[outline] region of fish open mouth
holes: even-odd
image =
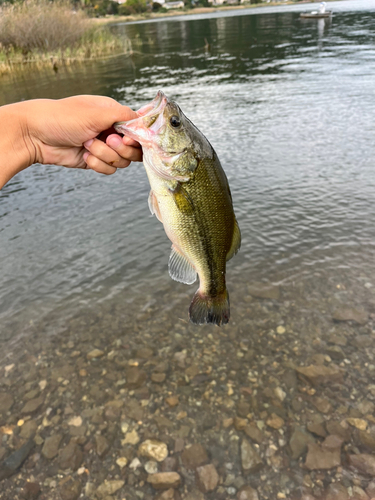
[[[151,103],[147,104],[139,109],[137,112],[138,116],[144,116],[156,113],[160,113],[164,108],[168,101],[167,97],[165,95],[162,91],[158,91],[157,95],[156,96]]]
[[[168,103],[168,99],[162,91],[158,91],[156,96],[151,103],[147,104],[139,109],[137,112],[138,117],[134,119],[124,122],[118,122],[114,124],[115,130],[119,133],[129,137],[139,142],[143,145],[151,140],[153,135],[157,134],[164,123],[163,114],[165,107]]]

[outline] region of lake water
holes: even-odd
[[[305,464],[306,450],[295,456],[289,440],[297,426],[305,431],[310,422],[341,422],[347,418],[361,418],[371,430],[375,396],[374,376],[375,314],[375,139],[375,4],[371,0],[329,2],[335,16],[327,20],[300,20],[299,11],[316,9],[316,4],[230,11],[113,26],[119,36],[127,36],[132,42],[133,54],[60,70],[1,77],[0,104],[40,97],[58,98],[85,92],[110,96],[136,109],[151,100],[159,89],[176,100],[190,119],[201,129],[216,150],[229,179],[242,238],[241,252],[228,264],[227,279],[231,302],[231,323],[223,329],[188,325],[187,310],[196,286],[187,287],[170,280],[167,269],[170,244],[160,223],[148,212],[147,199],[149,188],[143,167],[135,164],[107,179],[89,171],[68,171],[57,167],[35,166],[18,175],[0,192],[0,364],[10,367],[2,388],[14,391],[13,407],[3,418],[4,422],[17,422],[24,403],[25,370],[44,369],[44,373],[28,380],[29,390],[43,377],[49,382],[49,369],[64,364],[89,371],[108,397],[134,399],[134,393],[111,373],[113,355],[100,366],[85,358],[95,346],[107,354],[120,350],[124,366],[134,358],[148,378],[135,391],[140,391],[151,427],[145,432],[139,423],[138,435],[160,437],[173,449],[170,438],[203,443],[223,482],[207,499],[233,498],[245,483],[257,489],[260,499],[274,499],[279,491],[292,499],[305,492],[319,496],[334,480],[350,493],[352,487],[369,488],[370,476],[364,471],[358,480],[347,454],[370,453],[354,426],[337,468],[329,467],[322,473]],[[128,489],[117,498],[154,498],[142,475],[119,469],[114,460],[119,452],[114,444],[113,453],[98,470],[94,484],[123,476]],[[246,468],[236,446],[242,446],[243,431],[221,426],[221,422],[236,415],[256,422],[264,437],[253,442],[265,468]],[[296,366],[336,367],[344,378],[340,382],[326,374],[329,385],[310,389],[311,379],[296,379]],[[83,412],[81,383],[68,393],[61,387],[59,403],[54,406],[53,392],[49,392],[37,420],[48,407]],[[54,499],[46,463],[41,460],[30,470]],[[152,379],[153,361],[168,363],[166,382],[160,385]],[[168,430],[152,430],[152,416],[159,411],[173,422]],[[181,495],[195,490],[194,477],[186,473]],[[164,394],[180,396],[178,409],[163,405]],[[338,308],[348,321],[334,323],[332,316]],[[153,350],[151,360],[138,352],[143,346]],[[107,401],[91,394],[91,408]],[[281,426],[266,423],[274,415],[283,420]],[[10,493],[17,483],[15,476],[6,483]],[[319,447],[323,438],[311,433]],[[77,476],[84,489],[87,477]]]

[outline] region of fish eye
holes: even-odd
[[[170,119],[170,123],[172,127],[177,128],[180,126],[181,122],[179,117],[175,115],[173,115]]]

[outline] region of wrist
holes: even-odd
[[[37,152],[29,133],[27,124],[25,108],[28,102],[12,104],[0,107],[0,189],[15,175],[37,161]]]

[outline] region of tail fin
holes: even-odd
[[[229,323],[230,313],[229,295],[226,289],[223,293],[214,297],[202,295],[199,290],[196,292],[191,303],[189,310],[190,321],[195,324],[201,324],[210,323],[218,325],[218,326]]]

